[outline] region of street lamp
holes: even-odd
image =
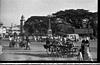
[[[42,33],[42,31],[41,27],[42,29],[41,22],[40,20],[39,27],[40,27],[39,30],[40,30],[39,35],[43,34]]]
[[[51,25],[51,19],[49,19],[53,16],[52,15],[48,15],[49,21],[48,33],[48,36],[52,36],[52,32]]]
[[[23,15],[21,16],[20,25],[20,33],[23,34],[23,23],[25,20]]]
[[[23,27],[23,23],[25,20],[23,15],[21,16],[20,25],[20,33],[23,39],[23,31],[24,33]]]

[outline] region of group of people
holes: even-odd
[[[73,41],[65,37],[57,37],[59,38],[51,37],[47,37],[46,40],[46,44],[55,43],[57,42],[61,44],[59,45],[65,45],[69,42],[73,42]]]
[[[56,49],[55,50],[58,49],[57,53],[59,51],[61,51],[61,53],[59,54],[63,55],[61,54],[66,54],[65,50],[66,51],[70,53],[72,52],[70,52],[72,49],[75,45],[74,46],[74,41],[71,40],[65,37],[61,37],[57,38],[53,37],[47,37],[46,40],[46,45],[44,45],[44,48],[48,50],[49,52],[50,50],[50,49],[53,45],[54,49],[52,49],[52,50]],[[54,51],[54,52],[55,52],[56,51]]]
[[[88,61],[93,61],[92,57],[89,50],[91,49],[89,49],[90,47],[89,37],[84,37],[81,42],[81,44],[80,42],[81,46],[79,50],[79,54],[77,55],[79,55],[79,59],[84,61],[88,60],[86,61],[90,60]],[[74,43],[75,42],[71,40],[64,37],[60,37],[57,39],[56,39],[53,37],[54,38],[48,37],[46,39],[46,45],[49,46],[51,44],[55,44],[56,46],[56,43],[60,43],[60,45],[65,45],[63,46],[67,45],[67,47],[70,43],[71,44],[69,48],[71,48],[75,46]]]
[[[92,57],[89,50],[90,45],[89,38],[88,37],[84,37],[81,42],[81,47],[79,51],[80,59],[81,60],[91,60],[92,62]],[[53,45],[58,45],[59,42],[59,45],[66,46],[66,45],[70,45],[69,49],[70,48],[71,48],[75,46],[74,43],[75,42],[65,37],[57,37],[59,38],[51,37],[47,37],[46,40],[46,45],[48,46],[52,44]],[[9,46],[11,47],[12,45],[14,47],[15,44],[16,46],[16,42],[19,42],[19,46],[25,46],[25,49],[30,49],[30,45],[28,36],[25,36],[22,38],[18,36],[16,37],[9,37],[10,42]],[[25,40],[25,44],[24,42]]]
[[[9,47],[16,47],[14,46],[18,47],[18,46],[22,48],[23,47],[25,47],[25,49],[30,49],[30,46],[28,45],[30,45],[28,36],[9,36],[10,44],[9,42]]]
[[[89,47],[90,49],[90,45],[89,38],[88,37],[84,37],[81,43],[81,47],[79,51],[81,52],[79,52],[80,56],[80,60],[82,60],[89,61],[87,60],[92,61],[93,61],[92,57],[89,50],[90,50]]]
[[[33,40],[36,42],[42,42],[43,41],[41,36],[33,36]]]

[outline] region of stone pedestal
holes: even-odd
[[[52,36],[52,30],[50,28],[48,31],[48,36]]]

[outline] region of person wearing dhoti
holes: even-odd
[[[89,50],[90,42],[89,44],[89,39],[88,38],[84,38],[84,40],[82,40],[82,49],[83,47],[82,52],[83,61],[93,61],[92,57]]]
[[[89,43],[89,38],[87,36],[85,39],[85,47],[84,51],[85,49],[84,57],[84,61],[93,61],[92,56],[89,50],[90,42]]]

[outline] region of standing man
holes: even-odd
[[[90,44],[88,39],[87,38],[86,36],[82,41],[80,52],[82,53],[82,57],[84,61],[89,61],[89,58],[91,62],[92,60],[89,50],[89,46]]]
[[[85,54],[83,54],[87,57],[84,57],[84,60],[87,61],[93,61],[92,57],[89,50],[90,42],[89,41],[89,37],[86,37],[85,40]]]
[[[46,38],[46,44],[47,46],[50,45],[50,39],[48,38]]]
[[[46,41],[46,45],[44,45],[44,48],[48,50],[45,51],[49,52],[50,50],[50,40],[47,36]]]
[[[28,49],[29,48],[30,50],[30,46],[29,39],[27,35],[26,37],[26,49]]]
[[[80,60],[84,60],[84,54],[85,52],[84,53],[85,49],[84,51],[85,48],[84,42],[85,43],[84,37],[82,40],[80,52]]]
[[[12,47],[14,43],[14,39],[13,36],[9,36],[9,42],[10,40],[9,47]]]

